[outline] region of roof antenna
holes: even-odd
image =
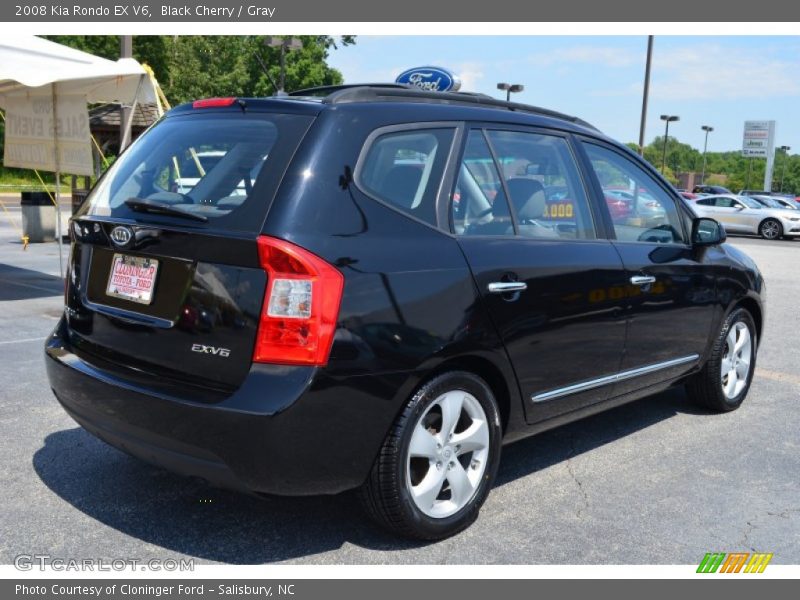
[[[266,64],[261,56],[259,52],[255,51],[254,55],[262,70],[272,86],[274,91],[274,96],[284,96],[288,95],[285,91],[281,91],[277,85],[275,81],[269,73],[268,68]]]

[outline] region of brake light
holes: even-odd
[[[260,262],[268,277],[263,306],[261,312],[253,358],[253,362],[323,366],[327,363],[335,332],[344,283],[344,277],[340,271],[316,255],[290,242],[266,236],[261,236],[257,239]]]
[[[221,107],[230,106],[236,101],[236,97],[227,97],[223,98],[208,98],[194,101],[192,104],[193,109],[204,108]]]

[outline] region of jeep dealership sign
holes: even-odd
[[[754,157],[765,158],[772,154],[774,146],[775,125],[775,121],[745,121],[744,128],[742,154],[746,157]]]

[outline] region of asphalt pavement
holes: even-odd
[[[330,497],[259,499],[215,489],[144,464],[100,442],[79,428],[55,402],[44,374],[42,346],[61,312],[62,293],[56,244],[32,244],[24,251],[13,223],[18,214],[0,216],[0,422],[2,426],[0,472],[3,508],[0,518],[0,563],[9,564],[19,554],[45,554],[67,558],[193,559],[197,562],[252,564],[279,562],[341,564],[399,563],[656,564],[697,564],[708,551],[754,551],[774,553],[773,563],[798,564],[800,560],[800,354],[796,341],[800,292],[800,241],[767,242],[753,238],[729,238],[758,262],[768,283],[768,308],[765,334],[758,358],[759,367],[748,398],[741,409],[726,415],[711,414],[690,404],[680,388],[551,431],[505,448],[496,485],[473,527],[453,538],[429,545],[398,540],[367,522],[353,493]]]

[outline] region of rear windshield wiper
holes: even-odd
[[[175,207],[169,205],[151,201],[138,198],[130,198],[124,202],[128,207],[137,212],[147,212],[155,214],[160,214],[191,219],[207,223],[208,219],[206,216],[194,213]]]

